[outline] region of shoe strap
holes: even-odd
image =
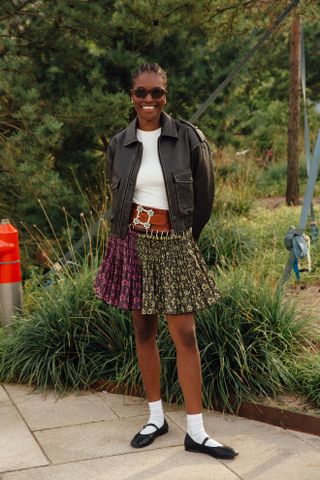
[[[156,428],[158,430],[162,427],[159,427],[153,423],[149,423],[145,425],[144,424],[143,429],[147,427],[148,426],[152,426]]]
[[[209,437],[206,437],[202,443],[202,445],[206,445],[205,444],[209,439]]]

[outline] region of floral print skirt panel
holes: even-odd
[[[106,252],[96,278],[94,286],[97,297],[106,303],[122,309],[133,310],[142,310],[142,314],[178,314],[197,311],[209,307],[218,300],[220,296],[212,274],[209,270],[201,253],[192,235],[192,231],[189,229],[181,234],[172,233],[167,236],[159,237],[155,235],[140,233],[130,230],[124,239],[111,235],[108,241]]]

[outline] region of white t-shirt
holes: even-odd
[[[161,128],[153,131],[144,131],[137,128],[137,138],[143,145],[143,149],[141,165],[138,174],[133,199],[134,203],[161,209],[169,209],[165,185],[163,174],[158,153],[158,138],[161,133]]]

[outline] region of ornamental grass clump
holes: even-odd
[[[239,405],[242,399],[277,395],[284,388],[291,389],[295,381],[289,368],[307,344],[308,332],[307,328],[308,322],[307,318],[298,318],[294,305],[283,301],[281,291],[274,293],[267,284],[261,285],[254,282],[251,274],[239,270],[220,276],[221,300],[209,311],[205,311],[199,314],[198,329],[198,337],[202,360],[205,405],[209,407],[215,404],[234,411]]]
[[[254,184],[238,183],[235,184],[231,183],[226,183],[218,184],[216,198],[215,196],[214,209],[215,213],[221,216],[232,215],[248,215],[252,209],[256,193],[256,190]]]
[[[319,351],[313,355],[308,355],[302,362],[302,360],[295,365],[293,373],[296,383],[295,390],[306,396],[308,400],[314,404],[318,408],[320,408],[320,360]]]
[[[202,254],[207,264],[211,266],[226,268],[237,266],[244,260],[252,258],[256,253],[258,243],[253,234],[249,233],[245,227],[237,224],[235,219],[231,217],[223,218],[212,216],[205,228],[199,240],[199,246]]]
[[[117,378],[118,366],[128,366],[135,358],[130,324],[124,315],[110,308],[106,308],[95,297],[93,289],[93,272],[97,270],[84,265],[82,271],[78,270],[74,277],[67,274],[48,287],[38,287],[38,305],[33,307],[29,317],[17,319],[11,332],[1,341],[0,381],[25,383],[44,389],[52,385],[60,394],[69,389],[76,389],[87,387],[102,378]]]
[[[257,192],[255,184],[257,176],[259,176],[259,172],[254,162],[254,157],[247,158],[246,156],[236,156],[231,151],[226,157],[220,152],[215,165],[216,179],[216,189],[214,205],[214,211],[216,215],[224,216],[235,215],[247,215],[252,209]]]

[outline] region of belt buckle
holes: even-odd
[[[151,226],[150,220],[152,216],[154,216],[155,213],[153,209],[147,209],[145,208],[141,205],[137,205],[137,210],[136,217],[133,218],[133,224],[136,225],[142,225],[146,230],[150,228]],[[142,222],[139,217],[140,217],[140,214],[144,212],[148,215],[148,218],[146,222]]]

